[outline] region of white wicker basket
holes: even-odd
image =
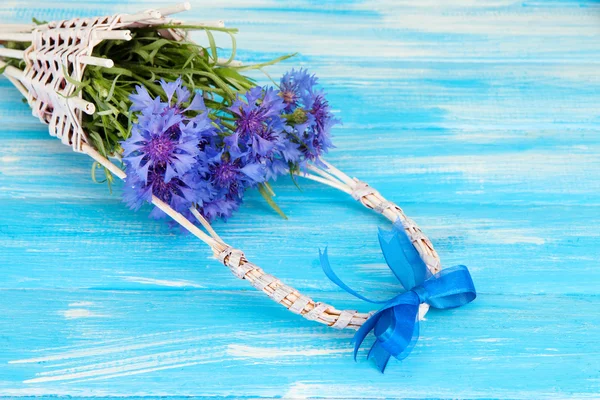
[[[7,65],[1,58],[18,58],[24,60],[26,65],[24,71],[9,65],[4,73],[28,101],[35,116],[48,125],[50,134],[59,138],[77,152],[85,153],[121,179],[126,177],[125,173],[108,159],[99,154],[90,144],[81,124],[82,113],[93,114],[96,106],[84,100],[70,81],[81,81],[87,65],[112,67],[113,61],[92,56],[94,46],[104,40],[127,40],[131,38],[129,28],[148,27],[178,23],[167,16],[190,9],[188,3],[157,10],[149,10],[136,14],[117,14],[112,16],[51,22],[44,25],[5,25],[0,33],[0,41],[13,41],[32,42],[25,51],[0,48],[0,68]],[[195,209],[191,210],[205,230],[201,230],[158,198],[154,196],[152,202],[191,233],[209,245],[217,258],[233,272],[238,278],[248,280],[250,284],[292,312],[337,329],[360,327],[372,313],[361,313],[350,310],[339,310],[329,304],[314,301],[247,260],[243,252],[225,243]],[[326,168],[309,165],[310,173],[302,176],[336,188],[350,195],[366,207],[382,215],[392,222],[400,220],[423,260],[432,273],[437,273],[441,269],[439,258],[430,241],[413,221],[405,215],[400,207],[384,199],[376,190],[355,178],[351,178],[325,161]],[[177,40],[187,40],[185,32],[175,29],[164,29],[159,32],[164,37]],[[429,306],[421,303],[420,315],[424,316]],[[223,24],[219,21],[211,24]]]

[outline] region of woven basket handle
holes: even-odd
[[[358,329],[374,312],[364,313],[353,310],[338,310],[334,306],[311,299],[249,261],[242,251],[226,244],[195,209],[191,210],[206,231],[206,233],[159,199],[153,196],[152,203],[174,219],[186,229],[211,247],[216,258],[229,268],[236,277],[249,281],[256,289],[263,291],[266,295],[292,312],[301,315],[305,318],[339,329]],[[326,165],[327,171],[311,165],[309,170],[320,174],[320,178],[305,173],[298,176],[313,178],[318,181],[338,188],[348,193],[366,207],[380,213],[393,222],[400,220],[413,244],[432,273],[440,272],[440,260],[430,241],[413,221],[405,215],[401,208],[383,198],[380,193],[365,183],[349,177],[327,162],[320,160]],[[100,155],[96,150],[86,144],[82,147],[84,152],[122,179],[126,178],[125,173],[109,160]],[[420,307],[420,318],[424,316],[428,309],[428,305],[424,303]]]

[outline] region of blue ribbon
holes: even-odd
[[[319,252],[321,265],[328,278],[350,294],[370,303],[383,304],[382,308],[370,317],[360,328],[354,336],[354,359],[356,360],[357,352],[367,335],[372,331],[376,339],[369,352],[367,359],[374,358],[378,369],[383,373],[391,355],[400,360],[408,356],[417,341],[419,334],[418,310],[421,303],[425,303],[434,308],[441,309],[455,308],[466,304],[475,299],[476,293],[472,279],[466,266],[460,265],[444,269],[439,273],[432,275],[408,237],[399,219],[394,223],[392,231],[378,230],[379,242],[387,264],[406,291],[387,301],[374,301],[359,294],[345,284],[333,271],[329,262],[326,248],[323,253]]]

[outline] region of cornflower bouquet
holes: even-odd
[[[291,56],[284,56],[266,63],[245,66],[236,60],[235,29],[227,28],[219,21],[187,25],[168,16],[189,9],[189,3],[133,14],[50,22],[35,21],[34,25],[4,25],[0,29],[0,68],[27,100],[36,116],[49,125],[50,134],[59,138],[78,152],[89,155],[97,166],[105,169],[106,182],[111,185],[115,176],[124,180],[123,200],[134,210],[146,203],[153,203],[152,218],[169,218],[209,245],[216,257],[238,277],[245,280],[294,313],[337,329],[356,328],[355,355],[368,334],[373,332],[375,339],[369,354],[382,372],[391,356],[402,359],[409,354],[418,336],[418,323],[429,307],[448,308],[465,304],[475,299],[475,290],[468,270],[463,265],[441,270],[439,258],[430,241],[404,212],[364,182],[348,176],[322,158],[332,146],[331,130],[338,123],[315,76],[304,69],[293,69],[269,86],[259,86],[243,72],[263,68]],[[274,193],[268,182],[287,174],[314,180],[343,191],[393,222],[392,232],[380,231],[379,240],[387,263],[405,290],[387,302],[376,312],[364,313],[337,309],[330,305],[312,300],[250,262],[241,251],[225,243],[209,224],[217,218],[228,219],[240,206],[247,190],[256,189],[281,216],[286,217],[273,200]],[[366,301],[377,303],[351,290],[333,273],[326,251],[319,256],[326,275],[343,289]],[[217,31],[231,36],[232,51],[228,59],[219,58],[215,37]],[[205,47],[192,42],[187,35],[192,29],[205,32],[209,45]]]
[[[240,206],[246,189],[256,188],[279,213],[283,215],[271,198],[272,191],[268,183],[283,174],[298,173],[310,161],[318,163],[319,157],[331,147],[330,129],[337,121],[333,116],[322,92],[316,88],[316,78],[304,70],[292,71],[283,76],[279,87],[257,87],[248,82],[247,89],[238,92],[228,101],[224,99],[214,108],[207,107],[202,93],[191,93],[195,85],[185,85],[181,76],[172,82],[160,81],[160,95],[153,97],[145,86],[137,85],[135,91],[129,97],[131,104],[128,110],[134,119],[128,137],[120,143],[119,153],[125,162],[127,176],[124,197],[131,207],[137,209],[155,195],[191,220],[190,208],[194,207],[209,222],[218,217],[226,219]],[[160,218],[166,215],[156,207],[150,215]]]

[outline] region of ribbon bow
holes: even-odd
[[[378,237],[383,254],[389,267],[406,291],[387,301],[373,301],[359,294],[343,283],[330,266],[326,250],[320,256],[321,265],[328,278],[349,293],[367,302],[383,304],[382,308],[374,314],[359,328],[353,339],[355,360],[359,349],[366,336],[372,331],[376,339],[369,352],[367,359],[374,358],[378,369],[383,373],[391,355],[400,360],[407,357],[416,343],[419,335],[418,311],[421,303],[425,303],[436,309],[447,309],[462,306],[475,299],[476,293],[470,274],[466,266],[460,265],[445,269],[436,274],[432,275],[408,237],[399,219],[394,223],[392,232],[379,229]]]

